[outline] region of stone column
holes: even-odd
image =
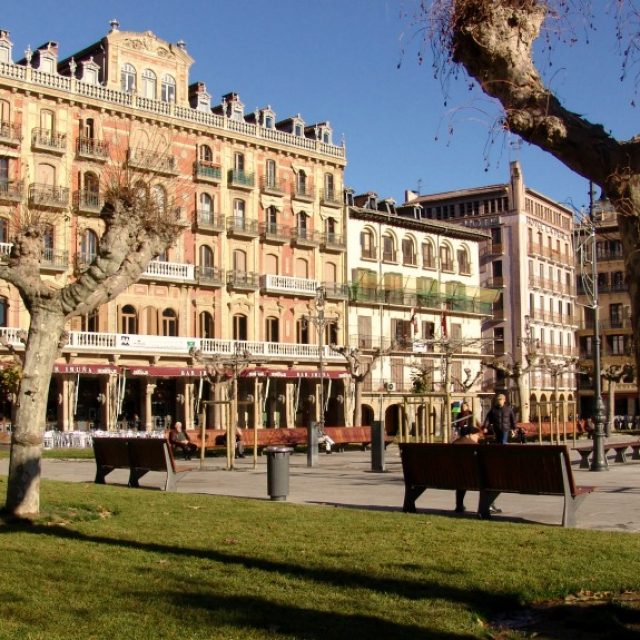
[[[156,427],[153,423],[152,408],[152,397],[156,387],[155,379],[147,378],[145,388],[145,402],[143,415],[141,418],[147,432],[151,431]]]

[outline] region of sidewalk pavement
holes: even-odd
[[[308,468],[306,453],[293,453],[289,458],[290,488],[287,502],[338,507],[401,511],[404,494],[402,471],[398,447],[391,444],[385,452],[385,472],[371,472],[371,452],[349,451],[329,455],[319,453],[316,467]],[[640,532],[640,460],[616,465],[609,456],[609,471],[598,472],[579,469],[579,455],[572,451],[572,465],[576,485],[596,486],[595,491],[586,497],[577,513],[577,528]],[[256,469],[249,451],[247,457],[235,460],[235,470],[226,470],[226,457],[206,458],[203,471],[199,469],[199,460],[179,464],[193,465],[195,470],[179,475],[178,492],[222,495],[269,500],[267,492],[267,456],[258,456]],[[501,494],[496,502],[504,513],[494,516],[494,520],[561,525],[563,498],[555,496],[534,496],[515,494]],[[74,482],[93,482],[95,475],[94,460],[63,460],[43,459],[42,464],[43,478]],[[451,517],[474,518],[478,494],[470,491],[465,500],[468,511],[464,514],[453,514],[454,496],[452,491],[427,490],[417,501],[418,512],[443,514]],[[152,472],[141,478],[141,487],[163,488],[165,474]],[[107,483],[127,486],[128,470],[115,470],[107,476]],[[7,475],[8,459],[1,459],[0,474]]]

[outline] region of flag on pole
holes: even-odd
[[[414,309],[412,309],[412,313],[410,321],[413,327],[413,330],[414,334],[418,334],[418,324],[417,315]]]

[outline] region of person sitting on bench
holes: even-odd
[[[175,456],[179,450],[181,451],[185,460],[190,460],[192,456],[197,450],[197,446],[191,442],[189,437],[182,427],[182,423],[178,421],[174,423],[169,432],[169,442],[172,447],[172,449]]]

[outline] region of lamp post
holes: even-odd
[[[316,288],[315,303],[315,307],[316,315],[303,318],[307,323],[312,322],[316,327],[318,339],[320,380],[319,399],[320,408],[316,425],[321,434],[324,432],[324,425],[325,421],[324,416],[325,403],[324,384],[324,334],[326,322],[325,311],[326,289],[321,285]],[[307,467],[314,467],[317,462],[318,446],[316,433],[314,433],[314,425],[310,424],[308,428]]]

